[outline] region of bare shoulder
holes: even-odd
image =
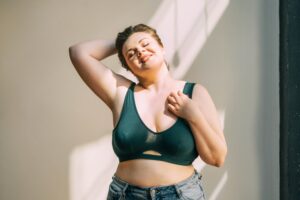
[[[212,98],[207,89],[204,85],[197,83],[196,83],[193,89],[192,98],[192,100],[196,102],[201,109],[209,110],[211,111],[215,111],[216,109],[215,105]]]
[[[210,97],[211,98],[209,93],[205,86],[199,83],[195,83],[193,90],[192,97],[193,100],[199,100],[204,101],[206,99],[207,101]]]

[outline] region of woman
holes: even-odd
[[[130,26],[118,35],[116,41],[100,40],[87,41],[71,46],[69,50],[72,63],[83,80],[93,91],[112,111],[114,127],[113,132],[113,148],[120,161],[111,182],[107,199],[205,199],[201,179],[202,175],[194,169],[192,163],[199,155],[207,164],[219,167],[223,165],[227,152],[227,147],[214,104],[208,92],[202,85],[174,79],[170,73],[164,57],[165,53],[163,45],[155,29],[143,24],[139,24],[134,27]],[[137,84],[121,75],[115,73],[99,61],[116,53],[117,53],[123,67],[132,72],[139,79]]]

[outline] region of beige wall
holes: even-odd
[[[278,1],[232,1],[223,17],[207,42],[194,64],[199,71],[190,71],[186,78],[200,80],[209,90],[218,107],[226,109],[225,130],[229,147],[229,153],[223,170],[228,170],[228,180],[219,199],[247,199],[274,200],[279,199],[279,58]],[[207,179],[222,173],[218,169],[208,168]],[[215,186],[206,181],[208,190]]]
[[[97,38],[112,38],[127,25],[142,22],[147,23],[161,1],[140,1],[136,0],[122,1],[78,1],[46,2],[30,0],[26,1],[0,1],[0,93],[0,200],[54,200],[64,200],[69,198],[68,173],[69,156],[74,147],[96,140],[104,134],[111,132],[112,126],[112,118],[108,109],[83,83],[70,63],[68,56],[68,47],[79,41]],[[206,167],[204,171],[204,182],[208,195],[212,191],[224,171],[228,171],[228,179],[218,199],[251,199],[270,200],[279,199],[279,110],[278,99],[279,95],[278,54],[278,2],[262,1],[257,0],[249,1],[232,1],[188,73],[184,79],[201,83],[208,89],[218,108],[225,109],[225,134],[228,142],[229,152],[224,168]],[[117,72],[119,64],[115,57],[105,61]]]

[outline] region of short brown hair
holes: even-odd
[[[142,32],[149,33],[158,43],[162,48],[163,46],[163,45],[160,38],[157,33],[155,29],[151,27],[144,24],[138,24],[134,26],[130,26],[126,28],[125,28],[123,32],[119,32],[118,34],[115,42],[118,56],[122,66],[123,67],[128,70],[129,68],[127,64],[123,54],[122,51],[123,46],[127,39],[134,33],[138,32]]]

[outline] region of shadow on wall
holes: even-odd
[[[218,0],[202,1],[194,0],[180,1],[168,0],[162,2],[158,9],[148,24],[156,29],[164,44],[167,53],[166,58],[171,65],[171,72],[174,78],[181,79],[187,73],[196,57],[199,53],[206,41],[208,37],[214,28],[229,4],[229,0]],[[70,171],[69,175],[70,193],[71,200],[102,200],[106,199],[108,188],[119,161],[113,151],[112,144],[112,134],[110,133],[102,137],[97,141],[83,145],[74,149],[70,157]],[[228,176],[227,170],[222,176],[213,191],[209,192],[210,196],[207,198],[210,200],[216,199],[219,193],[225,184]],[[200,172],[206,165],[199,157],[192,163],[196,170]],[[121,68],[118,73],[123,75],[133,81],[137,82],[136,78],[129,72]],[[218,110],[223,130],[224,128],[225,110]],[[170,32],[174,33],[173,36]]]

